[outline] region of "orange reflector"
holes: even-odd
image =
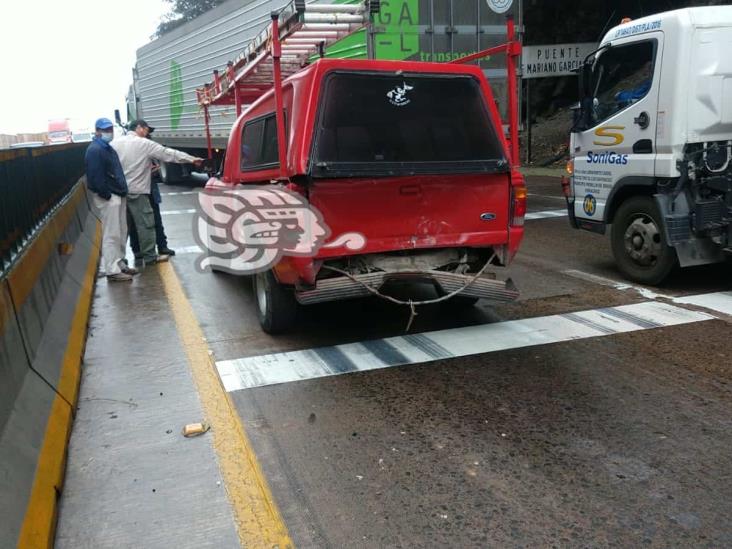
[[[518,186],[512,187],[511,220],[511,226],[520,227],[524,225],[524,219],[527,209],[527,187],[523,186]]]

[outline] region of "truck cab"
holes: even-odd
[[[276,332],[286,329],[294,318],[295,305],[353,298],[384,291],[389,282],[429,282],[441,296],[457,293],[470,302],[482,297],[501,303],[519,296],[511,281],[494,280],[494,268],[509,265],[522,240],[526,195],[523,178],[513,165],[490,87],[478,66],[390,61],[319,59],[282,82],[286,143],[284,180],[279,160],[275,93],[271,90],[246,109],[232,126],[222,176],[209,182],[208,189],[271,185],[278,180],[320,214],[329,231],[324,244],[312,256],[283,256],[272,269],[254,275],[260,320],[265,331]],[[361,241],[357,249],[339,236],[347,234]]]
[[[49,144],[57,144],[72,143],[72,134],[68,119],[59,119],[57,120],[50,120],[48,124],[48,140]]]
[[[566,186],[570,222],[573,227],[604,234],[610,225],[611,247],[619,269],[630,280],[650,284],[660,284],[677,264],[684,267],[722,261],[732,245],[732,102],[732,59],[728,54],[732,41],[732,6],[681,9],[625,22],[605,34],[597,51],[588,57],[580,73],[580,100],[570,141],[570,176]]]

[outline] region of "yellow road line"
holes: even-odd
[[[264,547],[285,549],[293,545],[255,454],[228,393],[223,389],[201,329],[172,265],[165,263],[159,265],[159,271],[192,372],[207,421],[211,424],[214,439],[213,444],[235,518],[241,544],[247,548]]]
[[[17,544],[18,549],[34,549],[53,546],[57,512],[57,494],[61,489],[65,472],[66,448],[71,429],[72,417],[71,409],[66,401],[57,394],[52,403],[43,441],[39,454],[32,489]],[[72,321],[59,380],[58,391],[68,397],[70,402],[75,404],[78,391],[81,361],[86,338],[88,322],[101,241],[101,224],[97,223],[95,238],[95,247],[91,250],[81,290]]]

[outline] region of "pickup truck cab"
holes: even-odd
[[[524,179],[513,165],[490,86],[479,66],[397,61],[319,59],[282,82],[286,152],[281,156],[278,147],[275,91],[268,91],[247,108],[233,125],[220,178],[209,180],[208,189],[272,186],[287,188],[320,213],[327,228],[325,242],[310,256],[284,256],[269,270],[255,274],[254,281],[259,318],[264,330],[273,333],[288,329],[294,321],[297,306],[387,292],[390,281],[431,283],[442,297],[453,294],[469,303],[483,297],[501,303],[519,296],[510,280],[496,280],[492,269],[510,264],[522,240],[526,198]],[[357,250],[339,235],[357,235],[361,241]],[[284,171],[278,159],[285,157]]]

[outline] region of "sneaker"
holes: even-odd
[[[167,247],[162,247],[164,248],[158,248],[159,253],[165,255],[172,256],[177,255],[175,251]]]
[[[107,275],[107,280],[111,282],[117,282],[130,281],[133,279],[132,275],[124,273],[125,272],[119,272],[121,273],[116,273],[111,275]]]
[[[139,274],[139,272],[136,268],[130,267],[125,267],[123,268],[122,269],[122,273],[134,276],[135,275]]]

